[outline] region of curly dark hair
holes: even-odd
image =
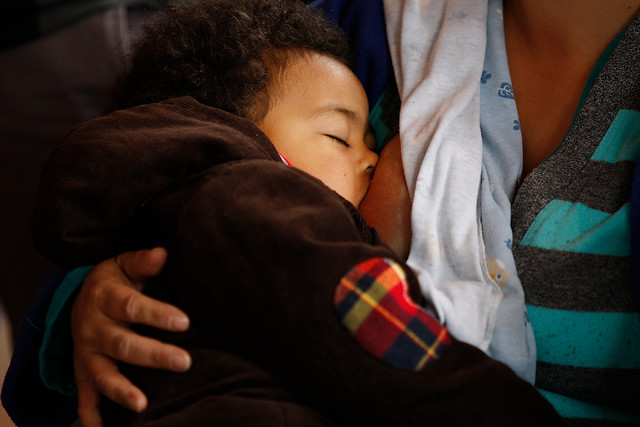
[[[292,55],[317,53],[329,56],[349,66],[350,60],[348,43],[342,31],[315,9],[309,8],[300,0],[201,0],[194,2],[174,2],[152,16],[134,47],[128,61],[129,65],[120,80],[116,93],[115,108],[120,109],[181,96],[192,96],[200,102],[255,121],[262,119],[269,108],[269,85],[274,75],[283,70]]]

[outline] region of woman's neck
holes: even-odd
[[[537,56],[553,61],[577,61],[581,63],[599,57],[609,44],[631,21],[640,9],[640,0],[504,0],[505,25],[509,25],[513,31],[517,32],[517,36],[525,40],[529,50]]]
[[[523,140],[523,178],[559,146],[570,126],[589,74],[606,48],[633,19],[640,9],[640,0],[504,0],[504,20],[507,54]]]

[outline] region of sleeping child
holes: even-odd
[[[193,358],[193,366],[185,375],[124,365],[120,369],[149,396],[149,408],[138,414],[105,401],[101,413],[106,425],[284,425],[299,426],[363,424],[381,425],[472,424],[498,425],[559,423],[559,418],[537,391],[506,367],[475,348],[456,340],[429,312],[412,271],[365,221],[357,209],[366,192],[377,161],[368,120],[368,102],[363,87],[348,67],[348,49],[340,32],[320,15],[297,2],[282,0],[204,0],[169,7],[152,19],[131,59],[131,68],[123,80],[118,111],[76,127],[53,152],[43,172],[34,218],[34,237],[42,253],[67,269],[92,264],[125,251],[164,246],[170,255],[163,272],[146,284],[144,293],[182,308],[192,320],[189,332],[178,334],[139,328],[146,335],[186,348]]]

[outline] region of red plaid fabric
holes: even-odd
[[[397,368],[417,371],[438,358],[446,350],[451,340],[448,330],[422,308],[411,300],[408,295],[408,285],[405,274],[401,266],[393,260],[385,258],[372,258],[356,265],[341,280],[334,294],[334,305],[343,324],[366,350],[374,356]]]

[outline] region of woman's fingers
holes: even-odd
[[[105,358],[101,358],[90,365],[91,375],[95,380],[95,388],[101,393],[118,404],[136,412],[140,412],[146,408],[147,400],[143,392],[134,385],[123,375],[118,370],[116,366],[112,361]]]
[[[192,360],[186,351],[178,347],[136,334],[129,327],[129,323],[142,324],[172,331],[185,331],[189,326],[189,320],[185,313],[173,306],[150,298],[141,293],[145,280],[159,273],[165,264],[167,255],[163,248],[125,253],[116,258],[105,261],[94,267],[86,279],[73,305],[71,322],[74,345],[74,366],[78,388],[78,412],[85,427],[102,426],[99,408],[100,393],[115,402],[134,411],[140,411],[147,407],[147,399],[144,393],[119,372],[116,360],[139,366],[182,372],[190,368]]]
[[[129,286],[113,285],[107,285],[101,289],[93,289],[94,293],[90,298],[97,309],[107,317],[119,321],[136,324],[142,324],[170,331],[186,331],[189,326],[189,318],[184,312],[172,305],[157,300],[144,295],[134,288]]]
[[[179,372],[183,372],[189,369],[191,365],[191,359],[189,353],[179,347],[161,342],[135,333],[123,326],[115,326],[108,329],[103,328],[102,333],[94,338],[93,347],[102,354],[123,362],[138,366],[169,370]]]
[[[157,275],[161,270],[166,262],[167,256],[167,251],[163,248],[158,247],[151,249],[124,253],[116,257],[115,262],[130,279],[135,282],[143,282],[149,278]]]
[[[165,250],[161,248],[123,253],[116,258],[105,261],[97,265],[88,276],[78,298],[82,303],[87,305],[86,311],[97,310],[109,318],[122,322],[142,324],[171,331],[185,331],[189,326],[188,316],[182,311],[172,305],[155,300],[144,295],[139,291],[143,286],[145,280],[159,273],[166,261],[167,254]]]
[[[139,412],[145,409],[147,405],[147,400],[145,395],[119,372],[116,364],[110,359],[81,348],[74,355],[76,374],[76,380],[78,387],[78,414],[84,427],[93,426],[102,426],[102,421],[99,409],[100,393],[117,403],[133,411]]]
[[[78,415],[81,421],[82,427],[102,427],[103,425],[101,416],[99,410],[99,399],[100,399],[98,391],[93,386],[86,383],[79,382],[76,380],[78,384]]]
[[[146,325],[172,331],[185,331],[189,325],[189,319],[182,311],[171,305],[149,298],[114,273],[124,274],[114,259],[98,264],[87,278],[74,304],[72,311],[72,332],[76,348],[86,348],[89,352],[110,357],[130,364],[182,372],[189,368],[191,360],[187,352],[173,345],[166,344],[137,334],[128,327],[129,323]],[[124,265],[133,258],[123,257]]]

